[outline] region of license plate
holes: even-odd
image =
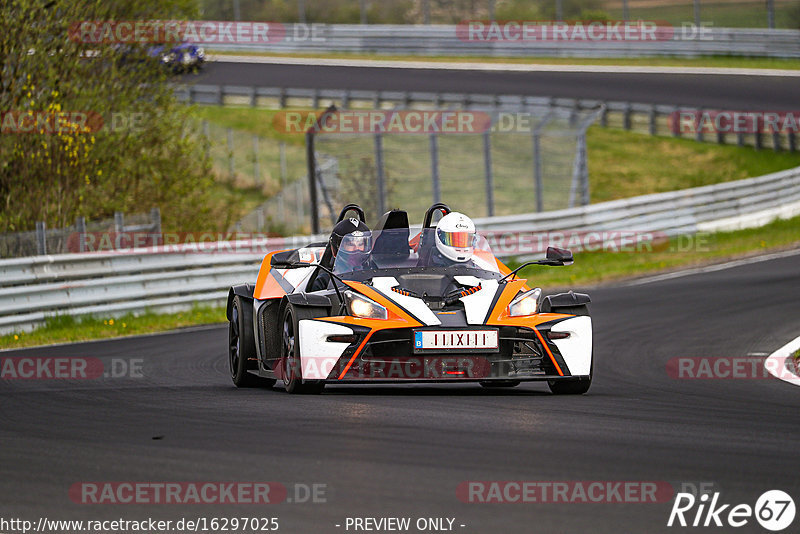
[[[414,351],[440,350],[452,351],[498,350],[498,330],[431,330],[429,331],[414,331]]]

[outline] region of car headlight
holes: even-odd
[[[535,288],[518,296],[509,304],[508,308],[510,316],[524,316],[536,314],[538,310],[538,301],[541,294],[541,288]]]
[[[385,320],[389,317],[385,307],[364,296],[351,291],[346,291],[345,293],[347,310],[350,315],[363,318],[376,319],[381,319]]]

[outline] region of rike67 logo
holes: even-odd
[[[795,504],[791,496],[780,490],[771,490],[762,494],[757,500],[754,507],[744,503],[735,505],[721,503],[719,491],[712,494],[703,494],[698,497],[690,493],[677,493],[667,524],[668,527],[676,526],[687,527],[721,527],[726,526],[737,528],[750,524],[754,518],[764,528],[771,531],[782,531],[791,525],[796,514]]]

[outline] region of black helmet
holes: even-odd
[[[365,239],[351,239],[347,241],[354,244],[361,244],[361,250],[347,251],[350,252],[368,252],[370,246],[371,234],[368,226],[356,218],[349,218],[337,223],[333,230],[329,241],[331,246],[331,250],[334,257],[337,255],[343,239],[345,235],[356,233],[363,234],[358,236]]]

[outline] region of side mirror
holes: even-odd
[[[546,259],[547,261],[557,265],[571,265],[574,261],[572,252],[567,249],[563,249],[555,247],[547,247],[546,252]]]
[[[277,268],[293,268],[299,259],[296,250],[288,250],[286,251],[278,252],[272,255],[270,259],[270,266]]]

